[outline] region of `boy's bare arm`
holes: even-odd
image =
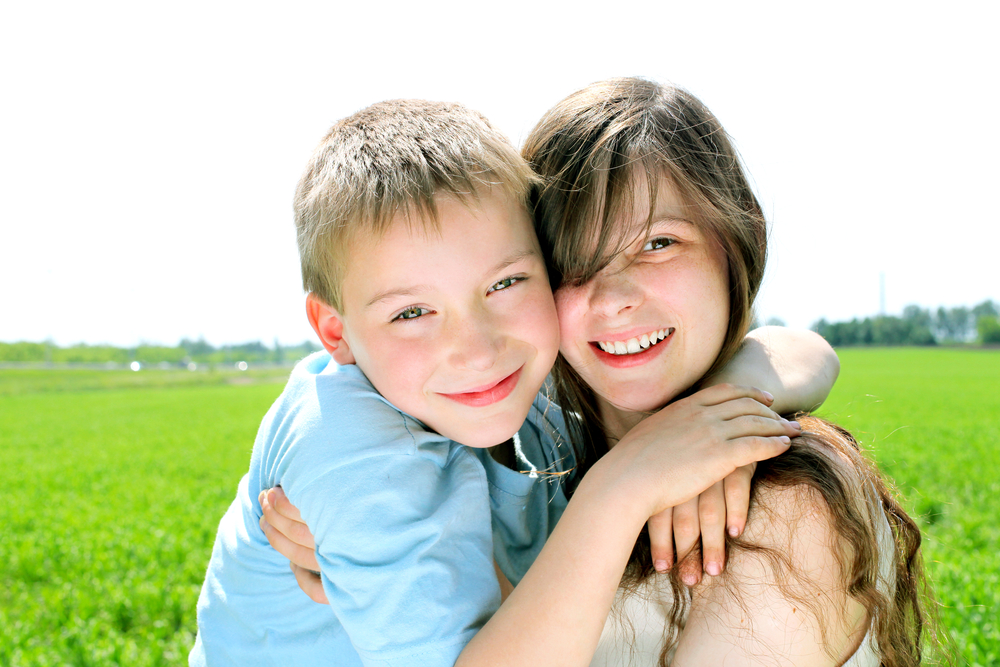
[[[839,359],[831,346],[819,335],[811,331],[772,326],[767,326],[750,331],[739,352],[709,383],[714,384],[723,382],[758,387],[771,393],[775,397],[771,408],[780,414],[814,410],[826,399],[836,380],[840,369]]]

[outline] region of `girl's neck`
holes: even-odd
[[[627,433],[635,426],[648,416],[648,413],[627,411],[617,407],[598,396],[597,400],[599,415],[606,432],[609,450]]]

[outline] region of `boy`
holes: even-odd
[[[514,149],[482,117],[459,106],[415,101],[378,103],[336,124],[314,155],[300,183],[295,204],[308,318],[327,351],[302,361],[262,423],[247,473],[220,527],[199,602],[199,631],[190,664],[397,664],[450,665],[499,605],[500,595],[492,560],[515,585],[531,564],[568,503],[560,484],[536,484],[539,475],[563,476],[574,467],[572,453],[563,439],[560,410],[538,394],[558,350],[556,316],[543,261],[525,204],[534,176]],[[261,515],[258,492],[280,484],[313,532],[330,607],[315,605],[301,593],[285,559],[271,549],[257,525]],[[623,494],[591,492],[597,482],[576,492],[608,516],[609,503]],[[618,581],[613,562],[605,578],[612,595]],[[775,421],[775,434],[795,431]],[[753,460],[777,453],[758,449]]]
[[[404,101],[377,104],[337,124],[319,147],[299,185],[295,203],[308,318],[331,355],[316,354],[296,366],[287,388],[263,420],[247,473],[220,527],[199,604],[199,632],[190,664],[363,664],[418,654],[417,664],[450,664],[500,600],[494,567],[490,513],[511,513],[505,538],[512,548],[499,557],[510,578],[525,570],[540,546],[521,525],[527,516],[551,528],[567,501],[557,485],[536,485],[533,479],[500,467],[479,449],[506,442],[519,431],[518,452],[528,449],[534,464],[560,470],[573,466],[567,444],[558,441],[561,415],[538,392],[555,359],[559,341],[554,306],[542,258],[525,205],[534,175],[510,144],[480,116],[457,105]],[[261,514],[257,493],[278,483],[302,509],[319,542],[332,544],[322,569],[336,573],[329,594],[336,610],[314,604],[300,592],[285,560],[269,546],[257,525]]]

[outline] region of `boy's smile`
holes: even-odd
[[[478,202],[443,196],[435,198],[441,228],[398,214],[382,238],[358,238],[351,244],[343,289],[343,339],[334,355],[339,363],[356,362],[379,392],[395,406],[457,442],[476,447],[491,447],[511,437],[520,427],[555,358],[558,347],[558,330],[554,304],[534,231],[524,207],[497,193],[483,192]]]

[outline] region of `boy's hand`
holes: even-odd
[[[652,560],[657,571],[664,572],[673,564],[675,555],[681,569],[680,579],[686,584],[693,586],[700,582],[703,571],[711,575],[720,575],[725,566],[725,535],[738,536],[745,528],[748,511],[751,480],[756,467],[755,462],[737,469],[721,481],[711,486],[699,496],[650,518],[648,523]],[[768,407],[773,403],[773,396],[766,392],[760,392],[754,396],[763,406]],[[700,540],[702,559],[687,558]],[[778,416],[769,410],[772,417]]]
[[[721,482],[715,484],[698,497],[650,518],[648,524],[652,559],[657,572],[665,572],[672,566],[675,552],[681,569],[680,579],[690,587],[700,583],[702,570],[710,575],[719,575],[725,569],[725,534],[735,537],[741,534],[746,524],[751,480],[756,467],[756,462],[736,470]],[[701,560],[686,557],[700,540],[702,548]]]
[[[301,589],[316,603],[329,604],[318,573],[319,567],[315,557],[315,543],[309,528],[302,520],[298,509],[289,501],[280,486],[260,492],[259,499],[263,512],[260,522],[260,526],[272,547],[284,556],[289,559],[291,568]]]

